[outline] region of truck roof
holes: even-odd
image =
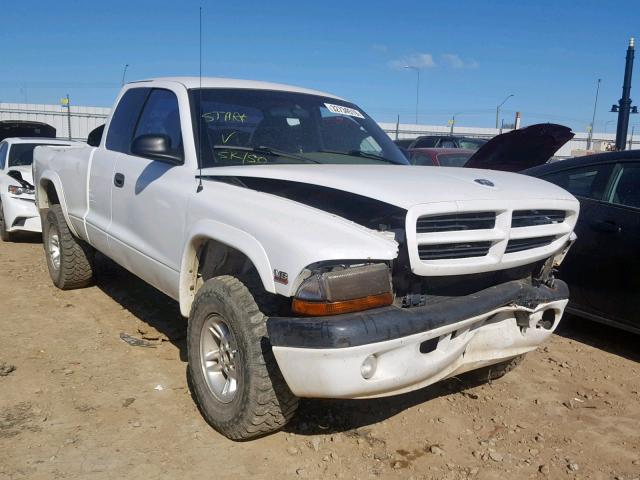
[[[45,143],[57,145],[67,145],[79,143],[79,142],[71,140],[60,139],[48,137],[9,137],[2,140],[10,144],[29,143]]]
[[[342,100],[341,98],[331,94],[311,89],[283,84],[259,81],[217,77],[207,77],[185,76],[183,77],[162,77],[130,82],[135,83],[173,82],[181,84],[188,89],[195,89],[201,86],[204,88],[228,88],[247,89],[270,90],[303,93],[328,97]]]

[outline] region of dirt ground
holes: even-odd
[[[511,479],[531,478],[640,479],[640,337],[568,317],[559,331],[545,347],[529,355],[517,369],[493,384],[474,385],[455,379],[400,397],[366,401],[304,401],[294,421],[283,431],[255,441],[234,444],[206,425],[194,404],[186,383],[185,343],[186,323],[179,315],[177,304],[105,259],[100,260],[95,287],[65,293],[51,286],[38,236],[10,244],[0,244],[0,479],[106,479],[271,478],[346,478]],[[121,332],[151,341],[152,347],[133,347],[120,338]]]

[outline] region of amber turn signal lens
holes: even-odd
[[[312,316],[325,316],[349,313],[390,305],[393,303],[393,295],[387,292],[382,294],[372,295],[361,298],[349,300],[333,302],[313,302],[296,299],[292,301],[292,311],[297,314]]]

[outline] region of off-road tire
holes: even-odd
[[[43,220],[43,244],[49,272],[53,283],[59,288],[63,290],[82,288],[90,284],[93,278],[93,263],[95,255],[95,250],[85,242],[75,237],[70,231],[60,205],[55,204],[50,207]],[[60,261],[58,269],[54,265],[49,248],[51,235],[57,234],[59,241],[59,257]]]
[[[492,365],[468,372],[464,375],[469,379],[479,382],[490,382],[499,379],[514,369],[522,362],[525,357],[525,353],[506,361]]]
[[[3,212],[2,203],[0,203],[0,239],[5,242],[9,242],[13,240],[13,236],[11,232],[7,231],[4,214]]]
[[[221,276],[207,280],[197,292],[189,315],[187,341],[189,381],[193,396],[205,420],[218,431],[232,440],[246,440],[268,434],[284,426],[293,416],[297,408],[298,400],[289,389],[278,367],[267,337],[266,322],[267,317],[260,311],[252,295],[241,281],[231,276]],[[235,338],[237,345],[236,373],[238,377],[238,386],[234,398],[228,403],[223,403],[214,396],[207,383],[201,361],[200,335],[204,324],[213,314],[221,317]]]

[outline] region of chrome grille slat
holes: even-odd
[[[490,241],[481,241],[477,242],[470,242],[428,245],[419,245],[418,250],[419,256],[421,260],[431,260],[452,259],[476,257],[486,256],[489,252],[492,242]]]
[[[495,226],[496,212],[471,212],[469,213],[458,213],[430,216],[425,216],[418,218],[416,226],[417,233],[431,233],[453,231],[475,230],[486,229],[493,229]]]
[[[555,224],[564,222],[566,216],[566,212],[562,210],[550,210],[517,210],[513,211],[511,225],[512,228],[516,228]]]
[[[531,249],[545,246],[553,242],[556,238],[556,236],[545,236],[541,237],[518,239],[511,239],[507,244],[506,248],[505,253],[513,253]]]

